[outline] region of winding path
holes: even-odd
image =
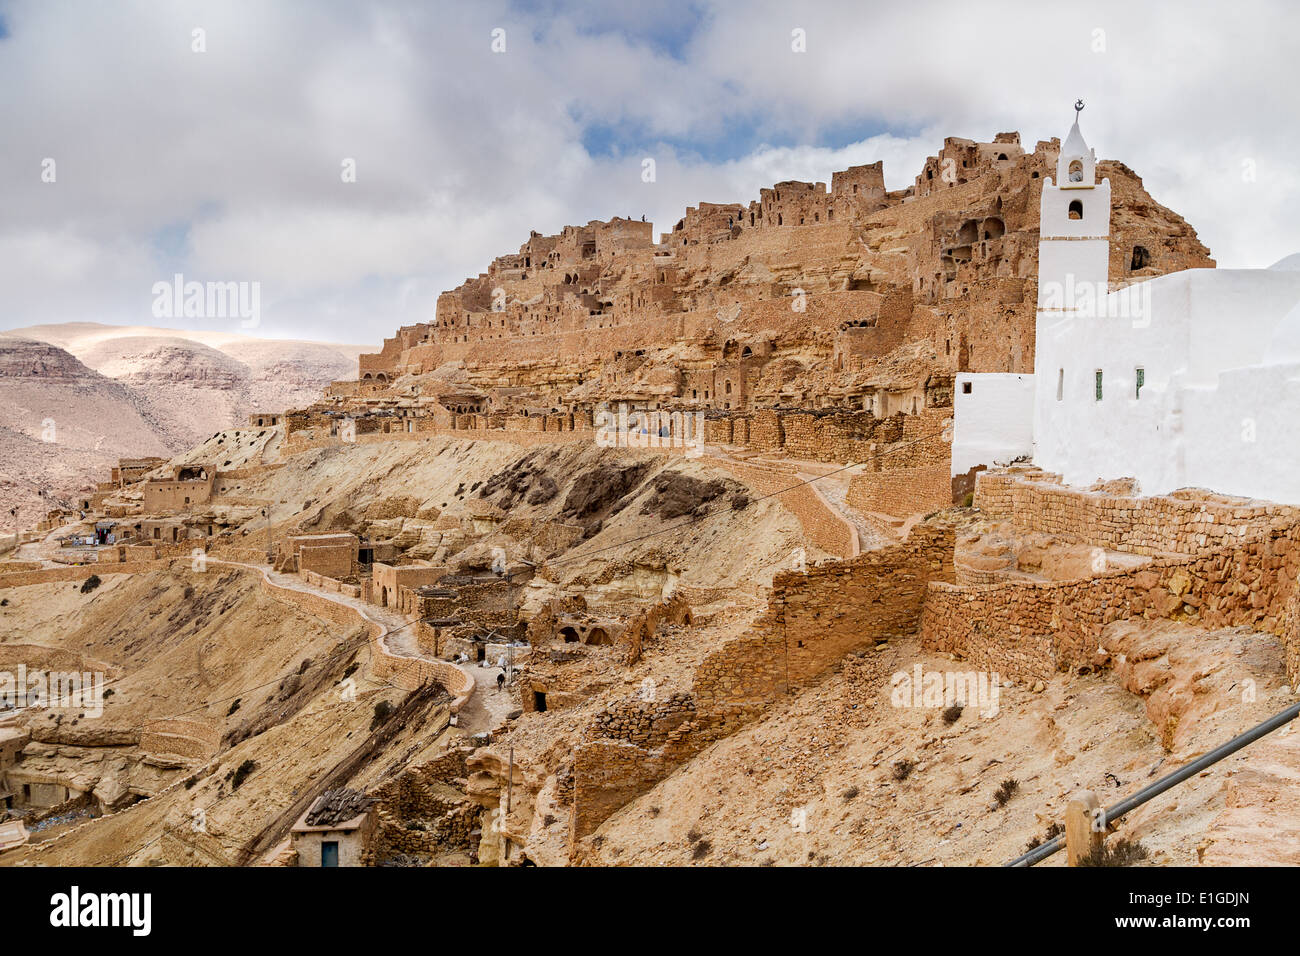
[[[425,661],[457,669],[472,682],[472,691],[459,709],[457,726],[471,734],[493,729],[501,716],[500,707],[490,706],[486,697],[496,691],[495,686],[489,689],[484,681],[477,680],[463,668],[420,652],[411,626],[418,618],[407,618],[391,609],[378,607],[360,598],[354,598],[308,584],[296,576],[276,571],[267,567],[240,561],[209,557],[208,563],[242,568],[259,573],[266,582],[278,588],[308,594],[354,610],[365,620],[376,625],[382,632],[377,639],[383,649],[393,657]]]

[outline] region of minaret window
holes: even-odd
[[[1077,183],[1083,181],[1083,165],[1081,161],[1076,159],[1070,163],[1068,175],[1069,181]]]
[[[1083,217],[1083,203],[1079,200],[1075,200],[1069,203],[1068,212],[1068,216],[1070,220],[1081,220]]]

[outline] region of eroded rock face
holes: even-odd
[[[48,343],[17,336],[0,335],[0,378],[20,379],[24,378],[41,379],[48,382],[61,382],[68,383],[93,380],[99,378],[96,372],[89,368],[66,351]]]
[[[825,183],[781,182],[748,203],[700,204],[654,242],[652,224],[619,218],[567,227],[556,236],[531,235],[516,253],[500,256],[482,274],[439,296],[436,321],[403,328],[376,353],[361,356],[353,397],[366,402],[416,395],[435,398],[448,419],[471,425],[494,414],[539,416],[583,412],[627,402],[639,410],[669,407],[731,413],[772,406],[868,410],[878,417],[949,403],[955,372],[1033,372],[1040,187],[1055,174],[1060,145],[1056,138],[1025,149],[1017,133],[1000,133],[988,144],[950,137],[906,190],[886,191],[880,163],[834,173],[829,190]],[[1113,287],[1173,271],[1214,265],[1191,225],[1148,195],[1139,177],[1121,162],[1105,161],[1096,170],[1112,187],[1110,281]]]
[[[691,514],[701,515],[707,513],[728,491],[738,496],[744,493],[740,485],[722,480],[704,480],[672,471],[657,475],[653,481],[653,492],[641,509],[641,514],[658,514],[661,518],[669,520]]]

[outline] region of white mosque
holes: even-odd
[[[1036,466],[1062,475],[1066,484],[1088,486],[1099,480],[1134,477],[1146,496],[1194,486],[1228,494],[1300,505],[1300,253],[1264,269],[1195,269],[1164,275],[1109,293],[1107,272],[1111,208],[1109,180],[1096,182],[1094,153],[1083,139],[1077,117],[1059,155],[1056,181],[1046,179],[1042,188],[1034,375],[960,373],[956,382],[952,472],[957,476],[978,465],[994,466],[1030,456]]]

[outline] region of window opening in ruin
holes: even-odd
[[[732,385],[729,380],[725,382],[725,393],[729,395],[732,390]]]
[[[1078,200],[1074,200],[1069,204],[1068,211],[1069,220],[1081,220],[1083,217],[1083,206],[1082,202]]]
[[[1145,247],[1138,245],[1133,248],[1130,266],[1130,270],[1135,271],[1146,267],[1150,261],[1150,255],[1148,251]]]
[[[1063,400],[1064,371],[1062,367],[1058,371],[1058,376],[1056,398],[1058,402]]]
[[[484,644],[481,643],[476,646],[476,660],[480,662],[484,661],[486,656],[486,648]]]
[[[579,636],[577,632],[573,627],[566,626],[561,629],[560,633],[564,641],[570,643],[579,641]]]
[[[1095,401],[1101,401],[1103,396],[1103,374],[1102,370],[1098,369],[1095,372]]]
[[[1135,370],[1135,398],[1140,398],[1140,393],[1145,381],[1145,371],[1143,367],[1137,367]]]
[[[547,708],[546,699],[546,693],[541,691],[533,691],[534,709],[537,712],[546,712]]]
[[[968,381],[962,383],[962,390],[963,394],[972,394],[972,383]]]
[[[998,156],[998,161],[1004,161],[1008,159],[1007,154],[1001,152]]]

